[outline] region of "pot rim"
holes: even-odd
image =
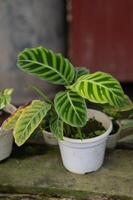
[[[107,136],[109,135],[112,130],[112,126],[113,128],[112,123],[112,122],[110,118],[104,113],[98,110],[92,109],[88,109],[88,110],[93,112],[94,111],[98,113],[98,112],[104,116],[108,121],[110,121],[109,127],[108,128],[104,133],[99,136],[91,138],[80,140],[82,139],[77,139],[69,138],[64,136],[63,139],[63,140],[58,139],[58,141],[62,142],[67,141],[65,142],[75,143],[79,144],[78,143],[82,144],[87,143],[91,143],[96,142],[101,140]]]
[[[11,134],[11,131],[4,131],[0,126],[0,136],[4,135]]]

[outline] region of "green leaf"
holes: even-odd
[[[14,134],[15,141],[18,146],[20,146],[25,143],[25,142],[39,125],[49,110],[50,110],[51,106],[50,104],[46,103],[43,101],[37,100],[33,100],[31,104],[24,109],[24,110],[17,121],[14,130],[13,134]]]
[[[100,103],[102,104],[107,103],[111,105],[112,106],[119,108],[123,106],[125,106],[124,93],[120,84],[114,77],[109,74],[102,72],[95,72],[97,73],[88,74],[81,76],[73,85],[66,87],[69,89],[73,91],[74,92],[76,92],[81,96],[87,99],[92,102],[96,103]]]
[[[59,117],[58,115],[55,115],[51,117],[50,124],[50,129],[53,134],[57,139],[61,139],[62,141],[63,137],[63,122]]]
[[[30,74],[36,75],[38,77],[44,80],[46,80],[54,84],[66,85],[70,85],[72,82],[74,78],[75,73],[73,65],[72,65],[68,59],[64,58],[61,54],[57,54],[50,50],[46,49],[42,47],[35,47],[37,48],[32,48],[26,49],[19,54],[18,59],[18,67],[24,71]]]
[[[133,109],[133,103],[132,102],[127,95],[124,95],[123,100],[123,106],[118,108],[113,107],[107,104],[103,105],[103,112],[107,113],[108,115],[113,117],[116,118],[120,118],[121,116],[121,112],[129,111]]]
[[[6,102],[5,97],[1,95],[0,96],[0,109],[2,109],[7,105]]]
[[[75,81],[80,77],[83,75],[88,74],[89,73],[89,69],[82,67],[76,67],[75,70]]]
[[[85,100],[77,94],[73,92],[69,91],[64,91],[57,93],[54,100],[55,108],[55,109],[60,118],[66,123],[72,126],[77,127],[81,127],[85,125],[87,121],[87,108],[85,102]]]
[[[107,104],[107,106],[105,103],[105,105],[102,109],[104,113],[105,113],[109,116],[115,119],[120,119],[122,117],[120,112],[118,111],[117,110],[117,109]]]
[[[7,120],[6,119],[2,125],[2,129],[7,131],[8,130],[14,129],[17,121],[24,110],[26,109],[27,105],[25,106],[19,107]]]
[[[130,128],[133,128],[133,119],[123,119],[120,121],[122,128],[122,130]],[[128,132],[127,135],[128,137]]]
[[[133,113],[132,113],[130,114],[129,115],[129,120],[131,118],[132,120],[133,116]]]
[[[122,107],[118,110],[122,112],[123,111],[128,111],[132,109],[133,109],[133,103],[130,98],[126,95],[124,95],[123,102],[123,107]]]
[[[8,88],[6,89],[1,92],[0,93],[0,109],[2,109],[11,102],[11,95],[13,91],[13,89],[12,88]]]
[[[3,91],[3,95],[7,96],[11,96],[13,92],[13,88],[7,88]]]

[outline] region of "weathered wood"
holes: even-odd
[[[70,25],[69,43],[70,47],[69,54],[72,60],[76,65],[87,66],[91,69],[91,71],[101,70],[109,72],[113,74],[122,81],[133,81],[133,61],[132,57],[133,53],[133,28],[132,24],[133,20],[133,0],[94,0],[96,1],[88,0],[83,1],[79,0],[71,0],[71,9],[69,13]]]

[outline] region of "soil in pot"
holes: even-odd
[[[0,110],[0,127],[6,119],[10,116],[10,114],[2,110]]]
[[[96,110],[90,109],[88,111],[88,118],[93,120],[89,120],[86,126],[82,129],[80,130],[84,131],[84,135],[80,134],[86,139],[81,139],[77,133],[76,137],[80,139],[75,139],[75,135],[74,134],[67,135],[65,135],[64,140],[58,140],[61,153],[62,160],[64,165],[66,169],[74,173],[80,174],[84,174],[86,173],[95,171],[99,169],[102,165],[103,164],[106,145],[107,140],[108,136],[112,129],[112,125],[111,121],[108,116],[101,112]],[[77,130],[76,128],[75,130],[75,134],[76,134]],[[82,133],[83,132],[79,131],[78,133]],[[65,133],[71,133],[69,131]]]
[[[101,123],[96,120],[94,119],[96,118],[91,118],[93,119],[89,119],[89,120],[85,127],[81,128],[81,129],[73,127],[71,127],[67,125],[65,125],[64,136],[67,137],[75,139],[87,139],[91,138],[96,137],[103,134],[105,132],[105,128],[103,127],[102,123]]]

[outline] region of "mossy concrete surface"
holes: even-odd
[[[10,158],[0,163],[0,194],[5,193],[6,195],[9,193],[21,195],[23,194],[40,195],[35,198],[31,196],[23,198],[13,198],[16,199],[46,199],[40,196],[43,195],[48,196],[48,198],[53,198],[58,199],[62,198],[71,199],[75,198],[93,200],[91,199],[99,200],[103,199],[117,200],[121,199],[125,200],[129,199],[133,199],[133,150],[122,150],[118,149],[112,152],[107,152],[106,154],[105,161],[103,166],[100,170],[96,172],[83,175],[77,175],[69,172],[63,167],[58,147],[49,146],[43,145],[27,145],[20,148],[15,148],[15,149]],[[9,196],[10,198],[7,197],[7,199],[13,199]]]

